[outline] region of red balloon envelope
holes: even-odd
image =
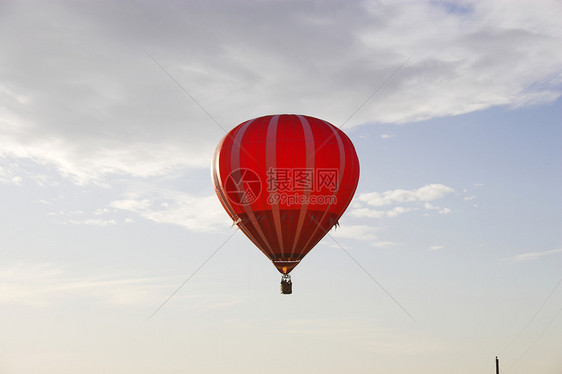
[[[260,250],[267,256],[290,283],[288,274],[337,222],[351,201],[357,186],[359,175],[359,162],[352,142],[342,131],[325,121],[313,117],[301,115],[269,115],[244,122],[233,129],[222,139],[215,152],[212,168],[212,173],[215,190],[224,208],[237,225]]]

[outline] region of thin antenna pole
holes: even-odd
[[[496,374],[499,374],[500,373],[499,366],[499,360],[497,356],[496,357]]]

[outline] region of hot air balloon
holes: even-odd
[[[305,115],[282,114],[265,116],[244,122],[233,129],[222,139],[215,151],[212,167],[212,177],[216,193],[225,210],[245,235],[267,256],[282,275],[281,294],[292,294],[292,282],[289,274],[338,221],[351,201],[357,186],[359,175],[359,162],[353,144],[343,132],[326,121]]]

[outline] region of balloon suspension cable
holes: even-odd
[[[292,285],[291,276],[288,274],[283,274],[281,280],[281,294],[292,294]]]
[[[175,290],[174,292],[157,307],[147,319],[148,322],[151,319],[177,294],[196,274],[203,268],[205,264],[209,262],[217,253],[234,235],[239,229],[237,226],[236,228],[229,237],[220,244],[211,255],[192,272],[190,276],[185,279]]]

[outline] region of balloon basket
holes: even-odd
[[[286,274],[285,273],[282,277],[280,286],[281,290],[281,294],[292,294],[292,283],[290,275]]]

